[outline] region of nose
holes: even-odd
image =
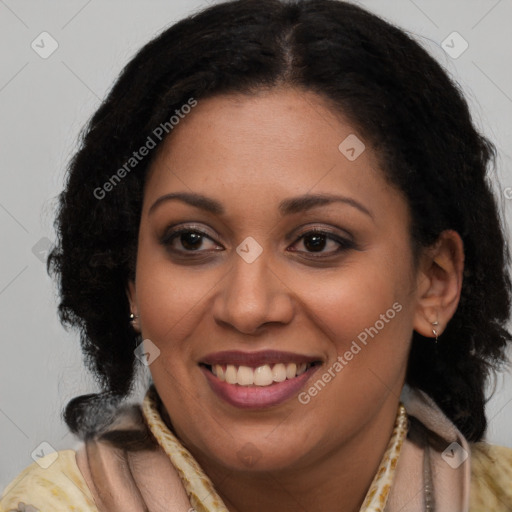
[[[294,312],[293,292],[283,281],[276,271],[272,270],[264,253],[250,264],[237,255],[234,256],[235,261],[232,268],[222,281],[221,288],[215,298],[213,306],[213,314],[216,322],[220,325],[229,326],[244,334],[254,335],[259,333],[263,327],[270,324],[285,325],[292,320]]]

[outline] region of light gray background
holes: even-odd
[[[75,149],[79,130],[104,98],[118,73],[138,48],[166,26],[208,4],[203,0],[128,1],[118,0],[79,0],[55,1],[0,0],[0,177],[0,231],[1,235],[0,304],[2,351],[0,364],[0,490],[23,468],[32,462],[31,453],[44,440],[57,449],[74,448],[78,441],[69,434],[60,418],[61,409],[68,400],[78,394],[95,390],[94,382],[83,370],[76,333],[64,331],[57,320],[55,290],[42,262],[48,243],[54,236],[52,227],[55,198],[62,187],[65,167]],[[393,0],[367,0],[359,3],[414,34],[450,72],[461,85],[469,98],[477,124],[498,146],[500,157],[496,188],[504,214],[510,221],[511,207],[512,166],[510,142],[512,138],[512,0]],[[498,378],[496,393],[488,405],[488,441],[512,447],[512,374],[509,370]],[[459,58],[453,59],[442,50],[441,42],[454,31],[460,33],[470,46]],[[42,59],[30,46],[43,31],[48,31],[60,46],[48,59]]]

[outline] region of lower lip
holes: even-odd
[[[270,407],[281,403],[298,394],[300,390],[305,384],[308,379],[316,372],[320,365],[315,365],[299,376],[279,383],[274,383],[268,386],[241,386],[237,384],[230,384],[217,378],[212,372],[202,365],[200,367],[208,382],[212,390],[221,398],[230,404],[236,407],[246,409],[257,409]]]

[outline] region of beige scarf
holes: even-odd
[[[77,453],[77,463],[91,491],[99,512],[229,512],[209,480],[193,457],[166,426],[160,415],[161,402],[153,386],[144,399],[142,410],[139,406],[126,407],[118,415],[115,422],[99,435],[86,441]],[[469,447],[463,436],[428,396],[419,391],[405,388],[401,398],[409,417],[408,434],[405,438],[407,416],[399,411],[393,435],[384,458],[392,461],[386,466],[393,469],[391,491],[386,484],[384,492],[376,493],[377,474],[360,512],[384,511],[389,512],[467,512],[469,505],[470,473]]]

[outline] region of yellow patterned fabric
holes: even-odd
[[[47,455],[23,470],[7,487],[0,502],[0,512],[18,511],[23,512],[67,512],[71,511],[78,512],[97,512],[93,499],[76,463],[74,450],[63,450],[57,452],[58,456],[52,463],[55,453]]]
[[[23,470],[7,487],[0,502],[0,512],[98,512],[86,483],[76,463],[74,450],[57,451],[58,456],[54,462],[55,454],[50,454]],[[472,444],[470,512],[508,512],[512,510],[512,449],[494,446],[483,443]],[[210,481],[187,450],[180,444],[167,427],[158,410],[154,396],[149,393],[144,400],[142,410],[150,429],[162,448],[177,468],[189,496],[197,493],[197,503],[192,502],[197,511],[205,510],[218,512],[227,510],[211,485]],[[392,482],[402,445],[407,433],[407,417],[402,404],[398,411],[396,424],[387,449],[361,508],[364,512],[383,512]],[[210,501],[201,501],[204,497],[203,491],[211,494]]]
[[[395,470],[399,457],[402,446],[407,434],[408,423],[406,411],[404,406],[400,404],[394,429],[391,436],[387,449],[382,459],[380,466],[368,491],[365,499],[361,508],[361,512],[383,512],[385,508],[393,480]]]
[[[472,461],[470,512],[512,511],[512,448],[501,447],[480,442],[471,445]]]

